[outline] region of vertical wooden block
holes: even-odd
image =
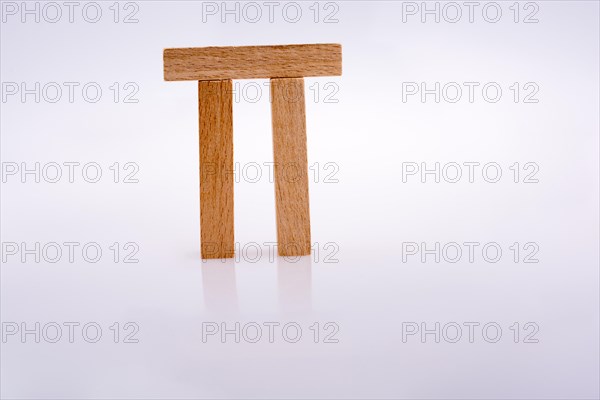
[[[233,157],[232,80],[215,80],[213,81],[198,81],[199,107],[199,147],[200,169],[200,216],[201,238],[201,255],[202,259],[217,258],[232,258],[234,253]]]
[[[310,254],[311,249],[310,236],[310,224],[308,182],[308,164],[307,160],[304,82],[304,78],[272,78],[270,82],[271,88],[271,101],[273,136],[277,234],[278,242],[278,255],[283,256],[298,256]]]

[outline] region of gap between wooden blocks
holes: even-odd
[[[165,81],[194,80],[198,82],[200,181],[200,223],[201,259],[220,258],[230,258],[234,256],[234,216],[233,177],[229,171],[233,171],[233,114],[232,79],[270,79],[271,107],[273,138],[275,194],[278,250],[279,256],[300,256],[310,254],[311,247],[305,105],[304,90],[304,77],[315,76],[341,76],[341,44],[303,44],[297,45],[186,48],[165,49],[163,54],[164,66],[164,77]],[[285,167],[295,165],[296,173],[293,180],[286,178]]]

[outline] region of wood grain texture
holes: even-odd
[[[304,78],[270,79],[273,136],[274,164],[278,250],[279,256],[298,256],[310,254],[311,250],[310,235],[310,223],[308,181],[308,164],[307,160],[304,82]]]
[[[200,169],[200,217],[201,239],[201,255],[203,259],[216,258],[231,258],[234,254],[234,223],[233,182],[233,155],[232,80],[222,80],[218,81],[198,81],[199,110],[199,147]]]
[[[165,49],[163,54],[164,64],[164,79],[168,81],[189,80],[251,79],[286,77],[333,76],[342,75],[342,50],[340,44],[303,44],[299,45],[214,47],[192,48],[177,48]]]

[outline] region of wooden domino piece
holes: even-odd
[[[231,258],[234,254],[233,153],[233,133],[232,80],[198,81],[199,115],[199,149],[200,171],[200,217],[201,239],[201,255],[202,259],[219,258]]]
[[[249,46],[186,48],[165,49],[163,54],[164,64],[164,79],[168,81],[189,80],[253,79],[284,77],[335,76],[341,74],[341,44],[302,44],[301,45]]]
[[[270,82],[273,138],[275,188],[276,200],[276,215],[278,246],[278,255],[283,256],[300,256],[310,254],[311,243],[310,238],[309,192],[308,183],[308,163],[307,158],[304,83],[304,78],[272,78]]]

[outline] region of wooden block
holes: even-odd
[[[215,81],[198,81],[199,110],[199,147],[200,169],[200,216],[201,238],[201,255],[203,259],[214,258],[232,258],[234,253],[233,157],[232,80],[219,80]]]
[[[311,249],[310,236],[310,224],[308,182],[308,164],[307,160],[304,82],[303,78],[270,79],[273,138],[275,191],[276,199],[276,213],[278,248],[278,255],[283,256],[298,256],[310,254]]]
[[[163,57],[164,61],[164,77],[165,81],[190,80],[252,79],[321,76],[336,76],[341,75],[342,61],[341,63],[342,50],[340,44],[304,44],[300,45],[250,46],[188,48],[178,48],[164,49]]]

